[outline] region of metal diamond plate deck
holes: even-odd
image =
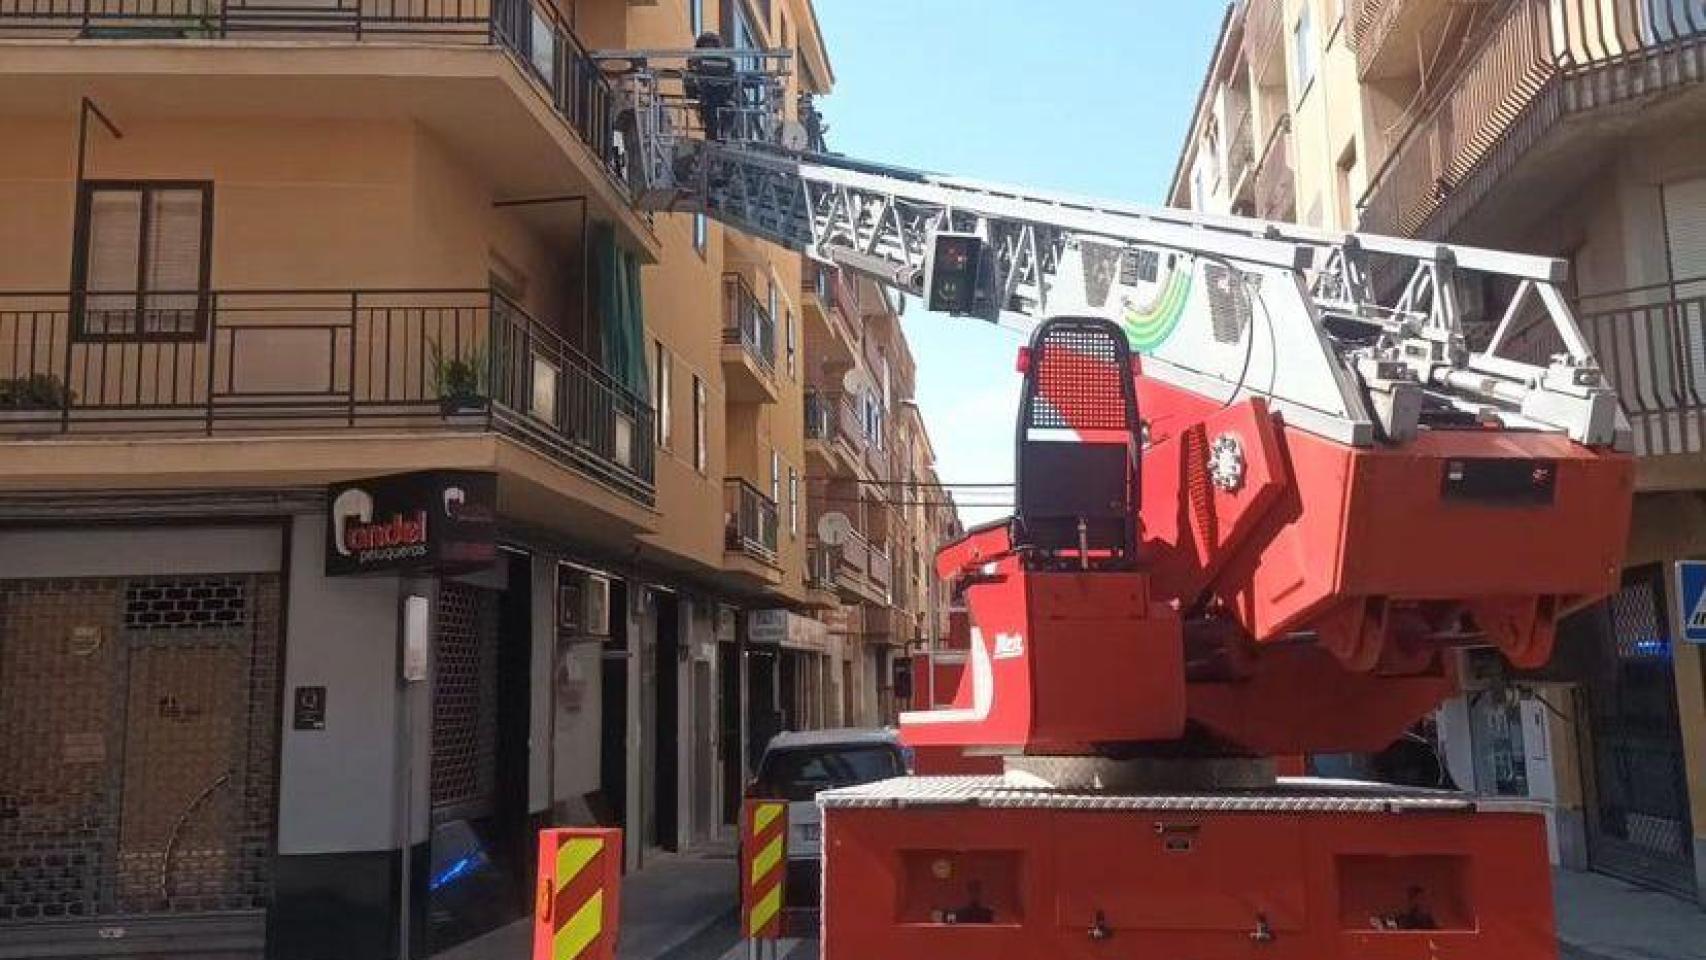
[[[1368,813],[1501,811],[1539,813],[1540,804],[1350,781],[1284,778],[1272,789],[1216,793],[1142,794],[1102,793],[1012,787],[999,776],[971,777],[905,777],[819,793],[819,804],[826,809],[859,809],[934,806],[962,806],[999,809],[1037,809],[1227,813]]]

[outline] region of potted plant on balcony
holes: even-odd
[[[68,388],[58,376],[51,374],[33,374],[26,376],[0,379],[0,423],[39,424],[50,422],[41,417],[41,412],[62,410],[77,399],[75,393]]]
[[[490,401],[485,391],[486,363],[484,345],[477,345],[464,357],[445,357],[439,344],[434,341],[430,347],[434,381],[443,415],[447,417],[462,414],[482,414],[488,411]]]

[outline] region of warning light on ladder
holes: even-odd
[[[981,237],[969,233],[939,232],[932,239],[925,266],[924,296],[927,309],[959,316],[963,315],[984,316],[993,320],[993,305],[979,295],[983,274],[985,243]]]

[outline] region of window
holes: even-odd
[[[689,29],[691,37],[696,38],[704,31],[704,9],[703,0],[689,0],[688,4],[689,12]]]
[[[1353,195],[1352,174],[1357,164],[1356,140],[1352,139],[1344,148],[1336,164],[1336,209],[1337,219],[1333,227],[1345,229],[1354,229],[1355,219],[1355,199]]]
[[[94,338],[191,339],[203,336],[207,315],[212,187],[210,183],[137,183],[91,182],[86,185],[79,201],[73,285],[77,336]]]
[[[771,457],[770,470],[770,498],[773,504],[781,502],[781,464],[779,452],[773,449]]]
[[[1206,211],[1208,207],[1204,173],[1200,163],[1196,168],[1193,175],[1193,207],[1198,211]]]
[[[796,351],[797,335],[794,315],[790,306],[786,310],[785,336],[786,344],[786,367],[788,375],[793,378],[796,374]]]
[[[732,9],[732,27],[729,37],[729,44],[733,49],[754,50],[762,47],[757,38],[758,34],[750,20],[744,3],[734,3]],[[751,58],[741,58],[737,60],[737,68],[743,70],[758,70],[759,64]]]
[[[799,531],[799,480],[797,470],[791,465],[788,470],[788,480],[789,528],[791,536],[797,536]]]
[[[705,248],[711,245],[711,222],[703,213],[694,213],[693,218],[693,252],[699,254],[702,258],[705,254]]]
[[[767,288],[768,292],[767,301],[768,315],[772,322],[777,318],[779,311],[779,295],[777,286],[774,277],[769,277],[767,283]]]
[[[1305,2],[1294,30],[1294,52],[1296,75],[1296,87],[1295,96],[1300,99],[1314,80],[1316,51],[1309,3]]]
[[[694,375],[693,380],[694,455],[694,468],[702,474],[706,472],[708,467],[707,457],[708,451],[706,420],[706,392],[704,382],[698,375]]]
[[[672,420],[670,399],[672,391],[671,363],[669,354],[661,341],[654,340],[654,390],[653,403],[655,414],[655,441],[657,446],[666,450],[671,446],[672,432]]]

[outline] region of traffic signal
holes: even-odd
[[[985,247],[984,239],[974,234],[941,232],[934,235],[926,265],[925,280],[925,300],[928,310],[956,315],[979,315],[988,312],[988,303],[980,303],[979,288],[982,279]]]

